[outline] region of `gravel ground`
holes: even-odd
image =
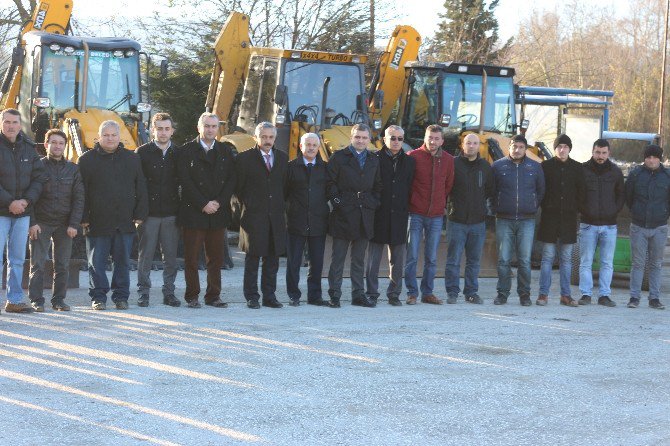
[[[91,311],[86,289],[69,290],[68,302],[75,307],[72,312],[0,316],[0,408],[4,422],[0,435],[0,445],[120,445],[153,444],[220,445],[234,444],[313,445],[670,445],[670,311],[650,310],[644,302],[637,310],[626,309],[627,293],[619,289],[613,295],[617,308],[559,306],[554,293],[548,307],[521,307],[514,296],[506,306],[494,306],[495,279],[482,279],[481,294],[486,304],[390,306],[383,300],[376,309],[352,307],[346,301],[340,310],[303,305],[297,308],[248,310],[241,295],[242,267],[223,272],[224,300],[231,303],[228,309],[169,308],[160,303],[160,289],[153,289],[150,308],[137,308],[133,294],[129,311]],[[183,275],[180,271],[177,295],[183,297]],[[279,299],[288,302],[281,277]],[[537,290],[538,271],[533,271],[533,292]],[[443,281],[438,281],[437,294],[445,295]],[[152,272],[153,283],[160,283],[160,272]],[[85,286],[88,274],[82,273],[80,283]]]

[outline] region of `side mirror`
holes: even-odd
[[[451,115],[449,114],[441,114],[440,117],[440,125],[444,127],[448,127],[450,123],[451,119]]]
[[[277,85],[275,90],[274,99],[275,104],[282,108],[286,107],[288,100],[288,91],[287,86],[283,85]]]
[[[46,97],[37,97],[33,99],[33,105],[38,108],[46,108],[50,107],[50,99]]]
[[[356,96],[356,104],[357,110],[364,110],[368,107],[365,106],[367,105],[362,94],[361,96],[360,94]]]
[[[142,102],[138,102],[136,106],[136,109],[138,113],[143,113],[151,111],[152,107],[151,104]]]
[[[524,130],[528,129],[530,123],[528,119],[525,119],[521,122],[520,127],[520,128]]]
[[[384,91],[382,90],[378,90],[374,93],[373,102],[376,111],[380,111],[382,109],[384,101]]]
[[[159,66],[160,72],[160,76],[164,78],[167,77],[168,71],[168,60],[166,59],[162,59],[160,62],[160,68]]]

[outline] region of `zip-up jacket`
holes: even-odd
[[[65,159],[56,160],[48,156],[41,158],[45,169],[46,180],[41,194],[34,207],[34,216],[30,224],[41,223],[52,226],[61,226],[65,225],[77,229],[82,219],[85,195],[82,179],[77,165]]]
[[[154,141],[148,143],[137,148],[135,152],[140,156],[143,173],[146,179],[148,196],[149,210],[149,216],[156,217],[167,217],[177,215],[179,206],[178,187],[178,179],[175,148],[172,144],[167,150],[165,156],[160,148],[156,145]]]
[[[42,191],[44,179],[44,168],[39,156],[35,150],[34,143],[26,138],[24,134],[20,132],[13,144],[0,132],[0,216],[15,217],[29,216]],[[9,212],[9,206],[13,201],[24,199],[28,202],[28,206],[23,214],[18,216]]]
[[[444,215],[447,199],[452,189],[454,181],[454,157],[440,148],[433,156],[424,145],[417,149],[410,151],[408,155],[415,159],[415,170],[410,199],[410,213],[421,215],[427,217],[436,217]]]
[[[662,165],[657,169],[653,171],[642,165],[635,168],[629,175],[625,183],[626,203],[630,210],[632,223],[643,228],[653,229],[667,224],[670,213],[670,172]]]
[[[464,155],[456,157],[454,164],[454,184],[450,194],[449,211],[449,220],[463,224],[478,224],[485,220],[487,213],[487,200],[493,196],[493,180],[490,163],[478,156],[474,161],[469,161]]]
[[[543,172],[540,163],[525,157],[517,164],[508,156],[494,162],[492,168],[494,179],[494,195],[493,206],[496,217],[516,220],[534,218],[545,192],[545,185]]]
[[[615,225],[617,221],[617,216],[623,207],[625,201],[624,186],[624,178],[620,168],[608,159],[601,166],[592,159],[584,163],[585,192],[580,203],[581,223],[600,226],[605,225]]]

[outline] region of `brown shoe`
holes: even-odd
[[[546,295],[540,295],[536,301],[536,305],[541,306],[546,306],[548,302],[548,296]]]
[[[417,302],[417,298],[418,297],[411,295],[407,297],[406,302],[407,305],[415,305]]]
[[[560,304],[563,305],[572,307],[576,307],[578,306],[578,302],[570,297],[571,296],[561,296],[560,299]]]
[[[421,300],[422,303],[426,303],[430,304],[441,305],[443,304],[442,300],[441,300],[434,295],[430,294],[432,295],[427,295],[422,297]]]
[[[5,306],[5,311],[8,313],[31,313],[35,310],[31,306],[23,302],[14,304],[14,303],[7,302]]]

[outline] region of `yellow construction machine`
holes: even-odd
[[[279,149],[287,151],[292,160],[299,152],[299,138],[306,132],[318,133],[322,139],[321,156],[325,161],[335,151],[345,147],[350,143],[350,130],[353,125],[359,123],[369,124],[364,81],[364,67],[367,57],[360,55],[314,51],[252,47],[249,35],[249,16],[233,11],[225,23],[214,45],[215,60],[206,103],[206,110],[217,114],[222,122],[219,135],[219,140],[231,143],[240,152],[254,146],[253,133],[255,126],[262,121],[274,122],[278,129],[276,145]]]
[[[142,113],[150,111],[150,105],[142,102],[139,55],[141,46],[135,41],[122,38],[91,38],[68,35],[73,4],[71,0],[40,1],[35,10],[32,19],[23,26],[0,89],[0,109],[9,107],[18,108],[22,115],[23,131],[29,138],[42,143],[46,131],[51,128],[60,128],[69,136],[66,151],[67,158],[76,161],[83,152],[93,147],[96,141],[98,127],[104,120],[113,120],[120,124],[122,142],[126,148],[132,150],[147,141],[147,134],[142,121]]]

